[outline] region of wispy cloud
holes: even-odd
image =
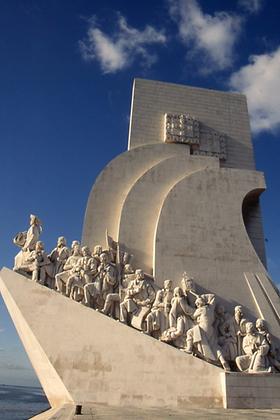
[[[261,9],[263,5],[264,1],[262,0],[239,0],[238,2],[239,6],[249,13],[254,14],[258,13]]]
[[[204,13],[196,0],[169,0],[169,11],[171,16],[178,24],[179,36],[190,52],[191,51],[196,54],[200,61],[203,65],[207,64],[207,71],[223,70],[232,66],[234,57],[234,47],[240,33],[242,19],[240,16],[228,13],[223,11],[217,12],[213,15]]]
[[[251,117],[252,130],[256,133],[265,130],[274,132],[280,125],[280,80],[279,76],[280,72],[280,46],[274,52],[258,55],[252,55],[249,60],[249,64],[243,67],[233,74],[230,79],[230,87],[235,90],[245,93],[247,97],[249,110]]]
[[[118,14],[117,25],[116,31],[112,35],[107,34],[98,27],[96,18],[92,17],[89,21],[89,26],[86,39],[79,42],[80,50],[83,58],[87,61],[98,61],[104,73],[113,73],[126,68],[132,64],[138,56],[144,66],[151,66],[157,59],[157,55],[150,52],[149,47],[153,44],[165,44],[167,40],[164,32],[148,25],[142,31],[128,25],[126,20],[122,15]]]

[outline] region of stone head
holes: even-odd
[[[185,292],[187,292],[191,290],[194,290],[194,283],[193,278],[192,278],[185,272],[184,271],[181,283],[182,287]]]
[[[107,253],[104,252],[100,254],[100,262],[104,264],[108,263],[109,262],[109,258]]]
[[[80,245],[78,244],[75,244],[73,247],[72,245],[73,255],[76,256],[80,255]]]
[[[35,215],[31,214],[30,217],[30,225],[40,225],[42,224],[39,218]]]
[[[201,296],[197,298],[195,302],[196,307],[202,307],[206,305],[205,299]]]
[[[169,290],[173,289],[172,288],[172,280],[168,280],[168,279],[164,281],[164,289]]]
[[[71,245],[71,249],[74,249],[75,246],[80,246],[80,242],[77,240],[73,240]]]
[[[124,267],[124,274],[133,274],[134,272],[133,268],[131,264],[126,264]]]
[[[181,287],[175,287],[173,294],[174,297],[183,297],[183,289],[182,291]]]
[[[251,322],[247,322],[246,325],[246,334],[252,334],[254,332],[255,328],[253,323]]]
[[[84,257],[89,256],[91,255],[90,250],[88,246],[83,246],[82,249],[82,254]]]
[[[259,331],[265,331],[266,329],[266,323],[264,319],[259,318],[259,319],[256,320],[256,329]]]
[[[57,245],[58,247],[65,246],[66,246],[66,241],[65,237],[61,236],[62,237],[59,237],[57,241]]]
[[[96,255],[101,256],[102,252],[102,247],[101,245],[97,245],[94,247],[93,254]]]
[[[43,251],[44,249],[44,243],[41,241],[37,241],[35,246],[35,250],[38,251]]]
[[[145,278],[144,271],[141,269],[136,269],[135,273],[136,275],[136,279],[139,280],[143,280]]]
[[[238,313],[243,315],[243,310],[242,306],[236,306],[234,309],[235,313]]]

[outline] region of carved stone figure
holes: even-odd
[[[103,252],[100,256],[100,264],[98,268],[98,276],[100,283],[101,287],[100,288],[103,301],[104,301],[105,303],[106,297],[109,293],[113,293],[115,287],[116,289],[117,285],[117,275],[116,270],[112,263],[109,262],[109,257],[107,253]]]
[[[183,292],[187,299],[187,303],[193,308],[195,308],[195,300],[197,299],[198,295],[196,292],[196,287],[193,278],[188,276],[189,275],[185,272],[184,271],[181,282],[181,287],[183,291]]]
[[[279,372],[280,370],[280,362],[277,358],[278,354],[278,350],[272,337],[268,330],[266,322],[264,319],[257,319],[256,322],[256,327],[258,334],[265,338],[270,347],[269,350],[268,354],[269,366],[273,368],[275,372]]]
[[[189,328],[189,322],[187,317],[183,315],[179,315],[177,319],[175,327],[171,327],[167,329],[167,330],[163,332],[160,338],[161,341],[174,345],[174,346],[182,349],[185,347],[186,339],[186,335]]]
[[[178,287],[177,286],[174,290],[174,294],[173,298],[171,302],[171,307],[169,315],[169,326],[172,327],[176,328],[177,326],[177,319],[179,316],[183,316],[188,317],[184,320],[188,324],[187,329],[189,329],[193,324],[191,318],[191,317],[193,313],[193,309],[189,304],[187,298],[187,297],[183,292],[182,288]]]
[[[75,247],[78,246],[79,249],[79,253],[81,257],[82,255],[80,241],[76,240],[73,240],[71,245],[70,254],[73,255]]]
[[[115,267],[109,262],[109,257],[107,253],[102,252],[99,257],[100,264],[98,266],[96,265],[95,273],[93,273],[92,280],[86,282],[84,289],[85,299],[85,303],[87,306],[91,306],[91,300],[93,300],[93,306],[99,308],[99,309],[103,308],[104,303],[106,299],[107,295],[113,293],[114,289],[117,285],[117,279]],[[94,256],[92,259],[96,262],[98,261]]]
[[[72,255],[67,259],[64,265],[64,269],[65,270],[60,273],[56,274],[55,278],[57,291],[63,294],[67,293],[66,292],[66,286],[67,280],[72,276],[70,275],[75,275],[75,268],[82,256],[81,249],[79,244],[75,244],[72,250],[71,251]],[[79,241],[74,241],[77,242]]]
[[[155,337],[159,338],[162,333],[169,327],[169,314],[171,307],[171,301],[173,297],[172,284],[172,280],[164,280],[164,288],[158,291],[157,291],[155,300],[151,309],[151,312],[147,315],[146,322],[146,333]]]
[[[181,348],[185,347],[186,337],[187,331],[191,328],[193,324],[192,319],[192,315],[194,311],[190,306],[187,301],[187,297],[184,293],[181,287],[175,287],[173,297],[171,301],[171,307],[169,315],[169,328],[162,333],[160,340],[174,345],[176,347]]]
[[[232,320],[232,325],[233,329],[235,332],[237,343],[237,355],[241,355],[244,354],[243,347],[242,345],[243,339],[246,334],[246,324],[248,321],[244,317],[243,310],[242,306],[239,305],[234,308],[234,314]]]
[[[34,250],[30,252],[30,253],[26,261],[26,265],[21,267],[23,271],[24,268],[26,272],[32,272],[32,280],[48,286],[52,288],[52,284],[51,281],[53,272],[52,271],[52,266],[50,261],[47,255],[44,250],[44,245],[42,241],[37,241]]]
[[[268,342],[266,338],[263,334],[259,334],[255,329],[253,322],[246,322],[246,334],[243,340],[243,349],[245,354],[236,358],[236,365],[240,371],[256,372],[265,371],[271,371],[269,364],[268,354],[270,347]]]
[[[66,239],[62,236],[60,237],[59,237],[57,241],[57,245],[52,251],[49,255],[49,258],[53,265],[53,272],[54,276],[59,273],[63,271],[65,262],[69,258],[70,254],[70,250],[67,248],[66,243]]]
[[[218,305],[215,309],[216,318],[214,322],[214,326],[216,333],[218,337],[218,345],[222,348],[222,353],[226,361],[233,363],[237,355],[237,340],[236,333],[232,321],[232,317],[227,313],[222,305]]]
[[[102,247],[101,245],[96,245],[94,248],[93,252],[92,253],[92,257],[96,259],[98,266],[100,263],[100,256],[102,253],[103,252]]]
[[[197,324],[187,331],[187,343],[185,350],[188,354],[193,352],[200,355],[207,360],[211,361],[215,361],[219,360],[225,370],[230,370],[230,367],[224,358],[221,350],[218,344],[217,335],[213,326],[215,318],[215,295],[211,294],[204,294],[196,299],[196,306],[197,308],[193,314],[193,318]]]
[[[30,226],[28,231],[18,233],[14,239],[13,242],[17,245],[21,247],[21,251],[16,255],[15,260],[14,267],[14,271],[19,271],[21,268],[21,266],[24,266],[26,261],[29,256],[30,252],[34,250],[37,242],[39,238],[42,231],[42,224],[39,218],[31,213],[30,218]]]
[[[97,263],[95,259],[91,255],[89,247],[85,246],[82,249],[82,257],[78,261],[73,270],[74,274],[69,277],[66,284],[66,295],[75,300],[80,300],[84,299],[84,286],[88,284],[92,284],[94,278],[97,274]]]
[[[135,279],[135,271],[132,266],[131,264],[125,264],[123,269],[122,276],[122,285],[123,289],[126,289],[129,285],[130,281]]]
[[[138,268],[135,272],[136,277],[134,281],[133,279],[126,290],[125,296],[123,301],[120,305],[120,320],[124,323],[133,325],[135,328],[142,329],[142,324],[146,316],[149,312],[151,308],[153,302],[155,298],[155,291],[151,284],[145,278],[144,271]]]

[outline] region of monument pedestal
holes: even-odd
[[[185,409],[194,408],[280,408],[279,392],[280,388],[280,376],[276,374],[259,374],[253,375],[234,373],[225,373],[219,368],[150,337],[63,296],[4,267],[0,273],[0,291],[24,346],[52,407],[58,407],[65,404],[105,404],[110,406],[147,408],[152,407]]]
[[[246,373],[233,372],[227,373],[226,372],[221,374],[224,389],[223,398],[223,402],[224,408],[235,409],[235,408],[242,409],[267,409],[280,408],[279,398],[280,392],[280,379],[279,374],[267,373],[246,374]]]

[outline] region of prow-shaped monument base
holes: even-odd
[[[139,332],[63,296],[4,267],[0,274],[0,290],[16,328],[52,407],[58,407],[65,404],[106,404],[112,406],[136,407],[201,408],[251,408],[258,402],[258,408],[280,408],[278,395],[280,388],[280,375],[268,374],[247,375],[235,373],[226,373],[217,367]],[[248,388],[248,381],[253,382],[254,386]],[[249,396],[246,388],[250,390]]]

